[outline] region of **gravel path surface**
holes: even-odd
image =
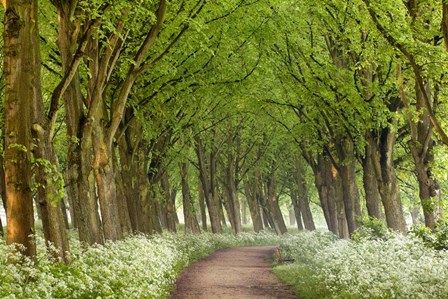
[[[269,246],[262,247],[249,247],[229,248],[220,250],[208,257],[188,267],[177,281],[175,290],[170,299],[235,299],[270,298],[293,299],[297,298],[293,293],[291,288],[281,283],[275,275],[271,272],[272,266],[272,257],[275,247]]]

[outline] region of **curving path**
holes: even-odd
[[[175,290],[170,299],[240,299],[269,298],[290,299],[297,298],[293,293],[291,288],[281,283],[278,279],[271,271],[271,265],[272,257],[275,247],[271,246],[264,247],[249,247],[229,248],[220,250],[208,257],[188,267],[177,281]]]

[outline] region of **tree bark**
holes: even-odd
[[[291,190],[291,195],[290,195],[292,203],[292,209],[290,212],[290,224],[292,225],[297,224],[297,227],[299,231],[303,231],[304,230],[304,226],[302,222],[302,213],[301,208],[299,204],[299,197],[298,192],[295,188]]]
[[[215,187],[214,176],[215,172],[211,162],[215,161],[211,159],[209,162],[209,169],[207,169],[206,162],[205,154],[201,139],[197,136],[195,137],[196,143],[196,152],[198,159],[200,180],[204,191],[204,194],[209,214],[212,231],[213,233],[217,233],[221,232],[221,225],[219,215],[219,211],[218,200]],[[213,181],[212,178],[212,173],[213,175]]]
[[[31,104],[40,91],[40,77],[34,78],[40,72],[40,68],[36,69],[35,57],[39,52],[39,45],[35,38],[38,34],[37,21],[37,1],[4,0],[3,4],[5,9],[4,27],[4,69],[5,81],[4,126],[5,145],[4,149],[5,165],[5,177],[7,208],[7,241],[9,245],[15,243],[23,245],[23,249],[17,248],[21,253],[34,258],[36,252],[34,237],[34,225],[33,202],[31,187]]]
[[[359,201],[360,201],[358,188],[357,186],[355,170],[355,161],[353,143],[347,139],[343,138],[337,138],[336,147],[340,163],[339,162],[338,171],[341,177],[345,214],[350,235],[357,229],[357,217],[361,216],[360,206]]]
[[[200,228],[196,216],[194,212],[194,206],[191,200],[191,196],[188,178],[188,163],[181,163],[180,168],[181,172],[182,188],[183,204],[183,208],[185,227],[185,233],[191,233],[196,234],[200,233]]]
[[[304,174],[306,170],[302,161],[301,158],[296,158],[296,166],[294,178],[297,188],[297,207],[300,212],[301,218],[302,216],[303,224],[305,229],[311,231],[315,230],[315,226],[310,206],[310,203],[308,195],[308,189],[306,185]],[[294,210],[296,208],[293,202]]]
[[[363,174],[363,182],[365,193],[367,211],[370,218],[383,219],[384,217],[381,204],[381,197],[377,180],[375,172],[374,163],[373,158],[374,160],[375,144],[371,132],[367,132],[366,137],[367,143],[365,147],[365,155],[362,160]]]
[[[257,198],[257,190],[256,192],[257,187],[254,185],[256,184],[254,180],[245,179],[244,182],[244,187],[245,193],[251,216],[254,231],[257,232],[263,230],[263,223],[260,206],[258,201]]]
[[[410,134],[412,138],[408,145],[414,159],[416,175],[419,186],[419,195],[422,206],[426,226],[432,230],[434,230],[436,226],[436,219],[437,201],[436,196],[439,188],[437,183],[432,174],[431,170],[434,159],[433,149],[434,145],[433,136],[433,126],[430,120],[430,116],[428,112],[425,108],[424,99],[426,92],[426,97],[430,98],[431,94],[430,85],[428,81],[425,85],[426,89],[423,91],[417,83],[414,90],[416,90],[417,110],[420,112],[418,122],[410,123],[413,128],[414,134]],[[411,122],[414,120],[410,119],[408,120]]]
[[[388,126],[379,132],[376,144],[376,150],[373,152],[375,172],[380,193],[383,205],[387,224],[391,229],[404,233],[407,231],[406,224],[403,213],[401,198],[394,167],[393,158],[393,152],[396,136]]]
[[[0,154],[0,193],[2,201],[3,206],[5,213],[7,213],[6,200],[6,195],[5,176],[4,163],[4,159]],[[0,230],[1,236],[5,236],[4,228],[0,218]]]
[[[200,212],[201,216],[201,221],[202,229],[203,231],[207,231],[207,220],[206,207],[204,191],[201,182],[198,187],[199,199]]]
[[[129,235],[132,231],[129,209],[128,208],[128,199],[125,192],[124,181],[122,167],[118,160],[118,158],[115,153],[113,156],[113,162],[114,168],[116,172],[115,180],[117,188],[117,199],[119,216],[121,229],[124,237],[125,236]]]
[[[103,238],[100,219],[98,213],[98,208],[96,199],[92,171],[92,164],[91,153],[92,149],[91,130],[91,120],[86,119],[83,112],[83,97],[81,92],[79,72],[73,68],[73,61],[81,58],[76,56],[84,53],[75,53],[85,45],[78,44],[78,25],[74,22],[77,5],[77,1],[73,0],[66,1],[53,1],[57,9],[58,15],[58,45],[61,57],[62,67],[64,74],[75,71],[73,77],[63,95],[66,119],[68,139],[68,148],[66,180],[68,199],[73,212],[72,219],[74,226],[78,228],[79,238],[82,243],[87,244],[103,244]],[[92,32],[88,31],[81,39],[87,39]]]
[[[267,206],[272,218],[274,225],[275,230],[279,235],[283,234],[287,232],[286,224],[285,224],[283,216],[281,212],[278,200],[276,193],[276,189],[275,178],[268,176],[266,183],[266,200]]]
[[[166,226],[169,232],[176,232],[176,225],[175,212],[176,214],[175,205],[175,199],[172,195],[172,191],[169,182],[169,176],[167,172],[167,170],[163,170],[163,172],[161,180],[161,186],[163,194],[165,199],[166,211]]]

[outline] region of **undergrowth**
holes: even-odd
[[[20,264],[7,264],[8,260],[20,259],[2,239],[0,243],[0,298],[8,299],[17,298],[103,298],[158,298],[165,298],[169,295],[176,278],[185,267],[192,262],[204,257],[221,248],[233,246],[254,245],[278,243],[279,238],[269,233],[242,233],[235,237],[229,234],[216,235],[206,233],[199,235],[165,234],[152,236],[136,235],[121,241],[108,243],[103,246],[94,246],[83,252],[75,239],[71,243],[72,250],[71,255],[72,262],[69,266],[52,263],[50,257],[41,253],[38,257],[37,262],[27,261]],[[38,238],[39,252],[43,252],[43,240]]]
[[[330,233],[304,233],[284,238],[280,247],[284,259],[294,260],[294,263],[277,266],[274,271],[283,281],[293,286],[300,298],[336,298],[347,299],[370,298],[437,299],[448,298],[448,252],[444,250],[435,250],[427,246],[421,239],[411,235],[405,236],[387,232],[379,232],[370,228],[365,228],[354,235],[354,240],[337,240]]]

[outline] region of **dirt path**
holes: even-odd
[[[239,248],[229,248],[220,250],[208,257],[188,267],[177,281],[176,288],[170,299],[237,299],[272,298],[291,299],[296,298],[289,287],[281,283],[278,279],[271,271],[271,265],[272,257],[275,247],[241,247]]]

